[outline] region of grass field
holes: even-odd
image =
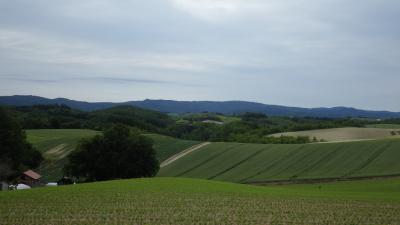
[[[67,160],[66,157],[70,152],[74,150],[79,140],[83,138],[88,138],[101,133],[93,130],[73,129],[43,129],[39,130],[26,130],[28,141],[34,145],[39,151],[41,151],[45,159],[38,171],[43,177],[44,181],[58,181],[62,176],[62,169]],[[154,140],[154,147],[157,153],[157,158],[161,161],[183,150],[199,143],[195,141],[187,141],[159,135],[145,135]]]
[[[308,136],[311,138],[315,137],[319,140],[323,139],[330,142],[347,141],[367,139],[380,139],[394,137],[400,137],[400,133],[396,133],[396,135],[392,135],[391,131],[395,130],[396,131],[400,131],[400,129],[396,130],[397,129],[390,129],[386,128],[340,128],[326,129],[305,131],[291,132],[282,133],[271,135],[274,136],[278,136],[278,137],[282,135],[287,136]]]
[[[202,180],[165,178],[126,180],[74,185],[70,186],[43,188],[30,190],[7,192],[0,192],[0,224],[17,224],[21,225],[50,224],[197,224],[298,224],[324,224],[336,225],[343,224],[383,224],[388,225],[400,224],[400,179],[354,182],[341,182],[332,184],[277,186],[261,187]]]
[[[272,145],[252,144],[230,143],[213,143],[188,155],[161,169],[158,176],[169,177],[185,177],[237,182],[243,183],[279,180],[334,178],[395,175],[400,174],[400,163],[397,162],[400,157],[400,139],[388,139],[386,140],[354,142],[294,145]]]

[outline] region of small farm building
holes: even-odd
[[[29,186],[32,187],[40,186],[40,181],[41,175],[31,170],[27,170],[21,175],[20,182]]]

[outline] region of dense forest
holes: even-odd
[[[245,113],[234,115],[226,115],[214,113],[209,113],[167,114],[155,111],[140,108],[132,106],[119,106],[112,108],[90,112],[86,112],[74,109],[64,105],[36,105],[32,106],[27,106],[7,107],[16,117],[24,129],[49,129],[69,128],[103,130],[110,128],[114,124],[123,124],[136,129],[144,133],[157,133],[171,136],[179,138],[203,141],[226,141],[256,143],[279,143],[283,144],[294,143],[305,143],[319,141],[309,137],[271,137],[267,135],[283,132],[307,130],[346,127],[362,127],[368,124],[376,124],[383,123],[400,124],[400,119],[381,120],[377,120],[354,118],[343,118],[339,119],[323,118],[299,117],[270,117],[261,113]]]

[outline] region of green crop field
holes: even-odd
[[[278,180],[337,178],[394,175],[400,174],[400,139],[387,139],[383,140],[355,142],[291,145],[272,145],[252,144],[230,143],[213,143],[194,152],[184,157],[161,169],[158,176],[171,177],[185,177],[245,183]]]
[[[169,178],[154,178],[151,179],[124,180],[35,189],[31,190],[0,192],[0,224],[17,224],[21,225],[50,224],[168,224],[292,224],[300,225],[321,224],[337,225],[342,224],[383,224],[388,225],[400,224],[400,179],[351,182],[342,182],[329,184],[278,186],[260,187],[229,183],[202,180]]]
[[[151,138],[154,142],[153,148],[157,151],[157,157],[159,160],[161,162],[178,153],[184,150],[200,143],[201,142],[195,141],[183,140],[170,137],[156,134],[146,134],[145,136]]]
[[[45,160],[37,171],[43,176],[44,181],[56,181],[60,179],[63,173],[62,169],[67,160],[66,157],[69,153],[75,149],[78,142],[83,138],[89,138],[101,133],[93,130],[73,129],[42,129],[38,130],[26,130],[28,141],[31,143],[41,152],[45,158]],[[183,150],[199,143],[195,141],[187,141],[159,135],[148,134],[147,136],[154,140],[154,147],[157,153],[157,158],[161,161]]]
[[[282,135],[287,136],[308,136],[311,138],[315,137],[319,140],[323,139],[323,140],[331,142],[348,141],[368,139],[380,139],[394,137],[400,137],[400,132],[397,133],[400,129],[389,129],[380,127],[374,128],[355,128],[349,127],[351,128],[339,128],[327,129],[304,131],[293,132],[279,133],[271,136],[278,136],[278,137]],[[392,130],[396,132],[394,136],[392,133]]]

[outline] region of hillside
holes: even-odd
[[[89,138],[100,133],[92,130],[76,129],[43,129],[39,130],[26,130],[28,142],[32,143],[44,156],[45,160],[40,167],[38,171],[43,177],[44,180],[51,181],[57,181],[62,177],[63,171],[62,172],[63,167],[66,162],[66,157],[71,151],[75,150],[79,140],[83,138]]]
[[[282,135],[285,136],[308,136],[312,138],[315,137],[319,140],[323,139],[324,140],[329,142],[350,141],[354,140],[373,139],[378,139],[396,137],[400,137],[400,129],[375,128],[353,128],[341,128],[325,129],[304,131],[292,132],[288,132],[271,135],[272,136],[278,137]]]
[[[100,102],[92,103],[88,102],[71,100],[63,98],[50,99],[36,96],[30,96],[19,95],[15,96],[0,96],[0,105],[7,105],[20,106],[40,104],[64,104],[72,108],[87,111],[99,110],[121,105],[130,105],[162,112],[183,114],[181,113],[193,113],[210,112],[228,114],[237,114],[247,112],[254,112],[265,113],[271,116],[285,116],[308,117],[340,118],[349,117],[382,118],[400,118],[400,112],[376,111],[361,110],[347,107],[319,108],[306,108],[270,105],[252,102],[238,101],[227,101],[223,102],[209,101],[186,101],[156,100],[132,101],[118,103],[104,102]]]
[[[368,176],[380,176],[400,174],[400,167],[396,160],[400,157],[400,139],[390,139],[386,140],[339,143],[331,143],[296,145],[274,145],[227,143],[214,143],[193,152],[165,167],[160,170],[159,176],[171,176],[201,178],[237,182],[258,182],[276,180],[332,178]],[[61,170],[65,162],[67,154],[74,149],[78,140],[84,137],[90,137],[98,133],[90,130],[60,130],[27,130],[28,140],[44,153],[46,160],[41,167],[39,172],[48,180],[57,180],[62,174]],[[161,162],[170,157],[186,149],[199,143],[195,141],[187,141],[159,135],[146,135],[153,139],[158,158]]]
[[[191,179],[157,178],[151,179],[124,180],[28,190],[8,192],[0,192],[0,213],[2,217],[1,224],[17,224],[21,225],[30,224],[133,224],[297,224],[329,224],[333,225],[356,224],[400,224],[400,204],[399,179],[355,182],[344,182],[328,184],[257,187],[237,184]],[[22,212],[25,216],[17,216]]]
[[[83,138],[88,138],[101,133],[93,130],[73,129],[43,129],[39,130],[27,130],[27,137],[29,142],[31,143],[42,153],[46,160],[42,164],[38,171],[46,181],[57,181],[63,176],[62,168],[66,162],[66,158],[70,152],[74,150],[79,140]],[[152,135],[146,135],[154,141],[154,148],[157,153],[157,157],[162,163],[162,161],[179,152],[199,143],[195,141],[188,141],[176,139],[169,137],[154,134]]]
[[[229,143],[213,143],[188,155],[161,169],[158,176],[171,177],[186,177],[246,183],[285,180],[293,180],[332,178],[343,178],[373,176],[400,175],[400,164],[397,162],[400,157],[400,139],[389,139],[387,140],[357,142],[322,144],[271,145],[253,144]]]

